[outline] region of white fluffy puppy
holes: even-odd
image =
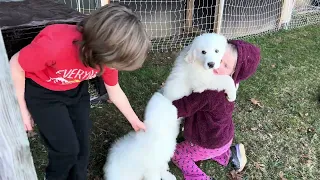
[[[146,132],[141,131],[139,132],[131,132],[113,144],[109,152],[109,155],[106,163],[104,167],[105,180],[163,180],[176,180],[175,176],[168,172],[168,163],[173,155],[176,144],[176,138],[179,132],[179,126],[180,122],[177,118],[177,110],[175,106],[173,106],[171,101],[170,101],[157,91],[151,98],[147,105],[145,112],[145,118]]]
[[[228,96],[228,101],[234,101],[236,98],[236,87],[233,80],[230,76],[224,75],[215,75],[213,70],[219,68],[223,56],[226,50],[227,46],[227,40],[224,36],[214,33],[205,33],[195,38],[192,43],[181,51],[174,64],[174,66],[163,87],[162,90],[163,95],[172,101],[182,98],[183,96],[187,96],[193,92],[197,92],[201,93],[205,90],[219,90],[217,91],[225,90]]]

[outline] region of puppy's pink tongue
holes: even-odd
[[[214,74],[218,74],[218,72],[215,68],[213,71]]]

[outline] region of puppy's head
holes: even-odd
[[[185,60],[189,63],[195,63],[195,62],[199,63],[206,69],[218,69],[220,66],[221,61],[227,47],[227,38],[222,35],[221,35],[214,33],[205,33],[195,38],[191,44],[189,51],[187,53]]]

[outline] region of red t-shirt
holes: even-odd
[[[57,24],[53,25],[50,25],[44,28],[29,45],[20,50],[18,61],[25,72],[26,78],[30,78],[40,85],[48,89],[56,91],[63,91],[72,89],[77,87],[81,81],[91,79],[95,77],[99,70],[84,66],[79,57],[77,45],[72,42],[75,40],[81,40],[82,36],[80,32],[78,32],[75,25],[61,24]],[[110,86],[115,86],[118,82],[118,70],[106,67],[102,77],[105,83]]]

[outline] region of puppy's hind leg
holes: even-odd
[[[161,172],[161,176],[162,180],[176,180],[176,177],[168,171],[169,169],[168,164],[166,164],[163,168]]]
[[[163,171],[162,173],[161,171],[161,176],[162,180],[176,180],[176,177],[168,171]]]
[[[160,172],[157,168],[157,170],[150,170],[144,174],[144,179],[142,180],[161,180],[161,177]]]

